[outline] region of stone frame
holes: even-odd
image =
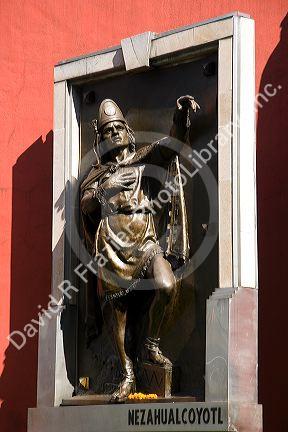
[[[251,414],[251,431],[261,431],[261,410],[257,404],[257,239],[255,157],[255,122],[254,107],[255,85],[254,58],[254,22],[248,15],[237,12],[161,34],[148,32],[122,40],[121,45],[81,57],[64,61],[56,65],[54,71],[54,138],[53,175],[52,294],[60,301],[58,287],[65,278],[67,262],[65,255],[65,230],[71,230],[71,216],[69,212],[69,191],[65,185],[77,181],[80,161],[79,102],[76,85],[86,80],[126,73],[131,70],[147,69],[152,64],[173,58],[182,59],[192,58],[198,53],[217,46],[219,63],[218,76],[218,127],[219,249],[219,286],[207,301],[206,358],[206,389],[205,402],[226,402],[231,407],[226,430],[234,425],[242,424],[249,410]],[[71,396],[72,388],[67,378],[59,313],[40,328],[39,341],[37,408],[57,407],[63,399]],[[32,409],[29,417],[30,431],[34,430],[36,411]],[[223,133],[227,124],[231,124],[231,134]],[[244,332],[238,328],[245,320]]]

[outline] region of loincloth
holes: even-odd
[[[101,283],[98,284],[101,288],[99,293],[101,297],[111,298],[120,296],[136,287],[138,281],[145,276],[147,270],[153,258],[157,254],[162,253],[162,249],[157,240],[152,214],[135,213],[133,214],[117,214],[106,216],[100,222],[95,241],[96,245],[96,255],[102,259],[97,261],[102,263],[98,268],[98,277]]]

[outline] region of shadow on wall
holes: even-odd
[[[259,358],[259,390],[260,402],[264,407],[264,420],[265,432],[287,432],[288,421],[285,417],[287,396],[287,384],[285,380],[287,373],[285,361],[284,348],[287,341],[283,339],[283,332],[287,331],[287,303],[288,299],[287,288],[288,234],[285,224],[288,219],[288,187],[287,172],[288,150],[287,130],[288,102],[288,13],[281,24],[281,33],[279,42],[268,60],[261,79],[259,93],[265,93],[266,84],[272,84],[274,88],[282,88],[267,102],[263,101],[263,107],[259,109],[257,135],[258,205],[259,268],[259,317],[260,321]]]
[[[51,261],[52,188],[52,152],[53,134],[50,130],[44,142],[40,136],[19,158],[13,168],[13,188],[11,268],[10,330],[10,332],[20,330],[28,341],[19,351],[11,342],[6,350],[5,366],[0,381],[0,398],[4,400],[0,410],[0,432],[27,432],[27,413],[28,407],[36,406],[38,334],[30,327],[30,335],[36,333],[34,337],[29,338],[22,328],[33,319],[39,320],[38,314],[39,310],[38,305],[47,306],[50,289]],[[14,334],[13,338],[19,346],[24,342],[24,336]],[[38,331],[38,325],[33,322],[33,327]]]

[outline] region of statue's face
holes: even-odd
[[[106,142],[109,146],[110,143],[112,148],[119,147],[128,146],[129,144],[129,139],[126,127],[125,126],[122,122],[117,121],[113,121],[106,124],[103,129],[102,133],[102,137]]]

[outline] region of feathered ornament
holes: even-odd
[[[97,150],[98,150],[99,147],[98,147],[100,140],[100,134],[98,128],[98,121],[97,119],[93,119],[90,124],[94,131],[94,135],[93,150],[97,158],[97,160],[98,164],[100,160],[100,156]]]

